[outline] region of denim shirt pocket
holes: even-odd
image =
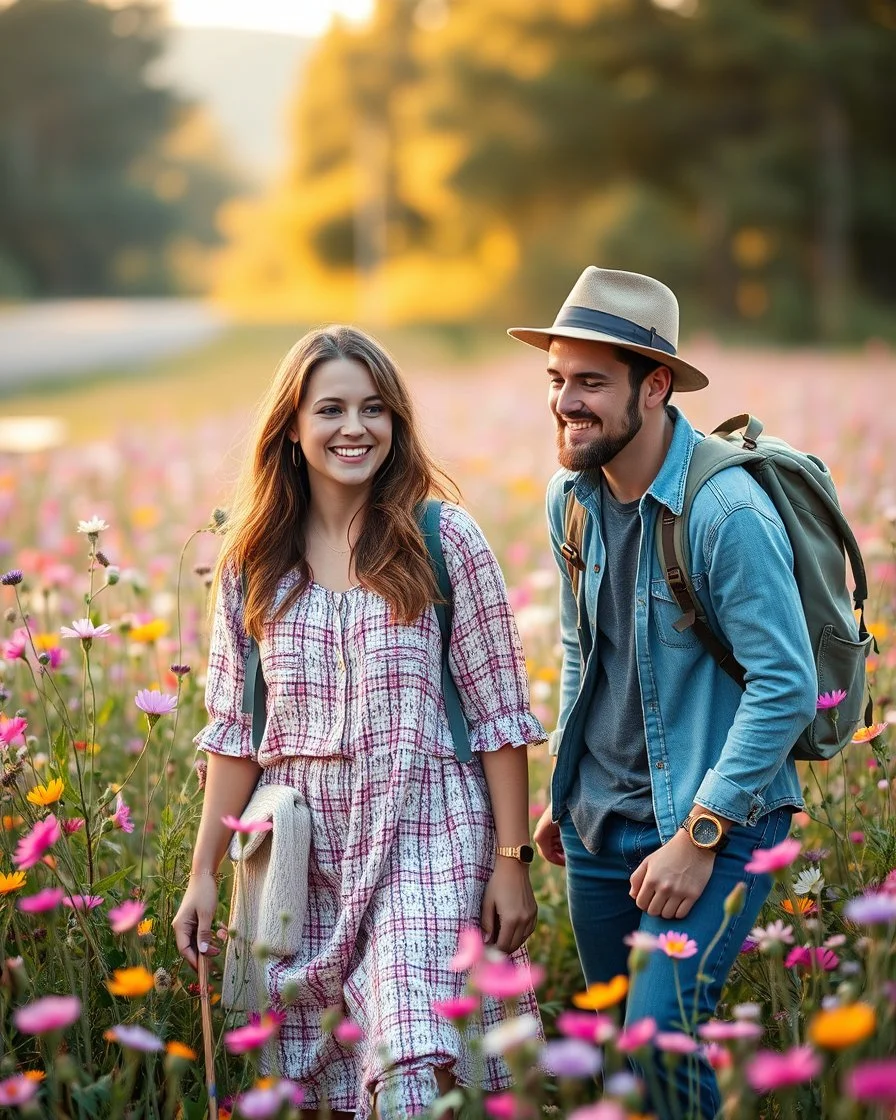
[[[681,649],[692,649],[701,644],[692,627],[680,631],[675,629],[675,624],[682,615],[681,609],[664,577],[651,580],[651,614],[658,638],[667,647]],[[701,573],[692,577],[692,585],[696,593],[702,588],[705,582],[705,576]]]

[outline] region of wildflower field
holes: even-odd
[[[176,952],[170,925],[186,881],[201,803],[191,739],[202,725],[209,582],[218,546],[216,508],[225,508],[250,408],[273,369],[270,345],[254,347],[244,341],[216,385],[214,349],[180,363],[163,402],[151,372],[121,388],[112,382],[86,391],[107,403],[104,422],[74,427],[72,443],[52,451],[0,455],[0,816],[0,921],[2,928],[0,1107],[46,1117],[199,1118],[207,1111],[198,983]],[[727,1117],[885,1118],[896,1110],[896,768],[890,752],[896,715],[896,456],[896,410],[890,393],[896,358],[874,348],[852,355],[723,352],[706,343],[687,352],[712,378],[710,390],[675,400],[704,431],[734,412],[753,411],[777,434],[828,462],[866,558],[871,596],[866,615],[879,645],[869,664],[874,723],[836,760],[802,769],[808,807],[774,855],[775,888],[756,929],[744,946],[716,1019],[699,1027],[695,1043],[683,1032],[658,1035],[650,1020],[620,1030],[627,979],[584,990],[565,909],[563,873],[545,865],[533,869],[541,921],[530,945],[549,1041],[542,1047],[524,1017],[483,1044],[506,1054],[516,1074],[516,1090],[486,1101],[473,1089],[444,1103],[471,1117],[533,1118],[543,1111],[580,1120],[621,1120],[643,1114],[639,1082],[628,1070],[633,1055],[649,1079],[652,1063],[691,1063],[699,1046],[719,1072]],[[449,361],[430,354],[407,372],[429,440],[462,490],[503,565],[527,654],[535,711],[549,728],[555,715],[559,666],[556,608],[558,574],[547,548],[542,505],[554,458],[541,355],[509,344],[489,360]],[[288,1116],[301,1106],[301,1088],[275,1077],[258,1080],[258,1057],[277,1034],[276,1014],[247,1027],[228,1021],[219,1004],[212,1008],[219,1100],[237,1118]],[[459,946],[456,967],[470,970],[469,1001],[440,1009],[463,1029],[484,991],[512,992],[523,981],[470,943]],[[534,818],[544,805],[550,765],[543,747],[531,753]],[[634,947],[632,967],[648,952],[698,953],[684,922],[680,940]],[[346,1047],[365,1043],[336,1008],[328,1025]],[[74,417],[82,406],[75,394],[42,402]],[[230,883],[224,881],[219,916],[224,928]],[[212,966],[212,991],[219,982],[221,955]]]

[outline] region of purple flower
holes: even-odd
[[[601,1068],[601,1055],[598,1049],[581,1039],[575,1038],[566,1038],[547,1042],[541,1055],[541,1064],[547,1072],[559,1077],[576,1078],[587,1078],[595,1076]]]
[[[280,1114],[284,1102],[296,1106],[301,1105],[303,1098],[303,1091],[299,1085],[291,1081],[281,1080],[273,1086],[249,1089],[236,1100],[238,1114],[248,1120],[267,1120]]]
[[[135,701],[136,706],[146,714],[150,729],[162,715],[169,714],[177,708],[177,697],[156,690],[142,689],[136,694]]]
[[[834,691],[820,694],[817,699],[817,710],[821,711],[835,709],[843,702],[847,695],[847,690],[832,690]]]
[[[73,621],[71,627],[62,626],[60,632],[64,638],[76,638],[81,640],[89,650],[93,638],[106,637],[111,633],[111,626],[107,624],[96,625],[88,618]]]
[[[103,1036],[108,1040],[115,1041],[124,1048],[144,1053],[158,1052],[164,1049],[164,1044],[158,1037],[148,1030],[136,1024],[119,1024],[106,1031]]]
[[[862,925],[887,925],[896,921],[896,896],[880,892],[868,892],[849,901],[844,908],[844,914],[849,920]]]
[[[0,585],[7,586],[14,586],[20,584],[23,580],[23,572],[19,569],[13,569],[0,576]]]

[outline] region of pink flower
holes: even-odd
[[[248,821],[244,822],[232,815],[228,814],[221,817],[222,823],[228,828],[238,833],[247,834],[265,832],[269,831],[273,829],[273,822],[269,820],[267,821]]]
[[[79,1019],[81,1012],[81,1003],[77,996],[57,996],[51,995],[39,999],[32,1003],[13,1012],[13,1020],[16,1027],[22,1034],[42,1035],[47,1033],[65,1030]]]
[[[119,934],[126,932],[134,928],[142,919],[145,913],[146,905],[140,901],[131,899],[123,901],[119,906],[110,909],[108,916],[111,929],[114,933]]]
[[[712,1042],[720,1042],[734,1040],[756,1039],[762,1036],[764,1029],[761,1024],[747,1020],[724,1021],[720,1020],[711,1020],[698,1027],[698,1033],[702,1039]]]
[[[759,1051],[746,1067],[747,1080],[755,1092],[760,1093],[772,1092],[809,1081],[820,1073],[822,1066],[821,1058],[808,1046],[800,1046],[783,1053],[772,1051]]]
[[[63,832],[67,835],[72,835],[80,831],[85,826],[85,818],[69,818],[62,821],[61,825]]]
[[[13,661],[25,658],[29,642],[27,629],[22,628],[18,628],[13,633],[12,637],[3,644],[3,659]]]
[[[116,797],[116,808],[110,819],[113,823],[114,827],[119,829],[128,834],[133,833],[135,826],[130,814],[130,810],[121,793],[118,793]]]
[[[847,690],[833,690],[833,691],[819,695],[817,699],[817,710],[830,710],[838,707],[847,696]]]
[[[702,1049],[702,1053],[713,1070],[721,1070],[730,1068],[733,1062],[732,1054],[727,1048],[718,1043],[710,1042],[705,1045]]]
[[[460,997],[443,1001],[433,1001],[431,1005],[434,1012],[445,1019],[451,1020],[466,1019],[479,1008],[479,998],[474,995],[465,995]]]
[[[679,1031],[672,1031],[668,1032],[658,1032],[654,1039],[654,1044],[659,1050],[669,1053],[683,1055],[695,1053],[698,1049],[698,1044],[691,1036]]]
[[[483,955],[485,947],[480,929],[476,927],[466,927],[460,931],[457,951],[449,963],[449,967],[452,971],[459,972],[467,971],[479,962]]]
[[[864,843],[865,839],[865,832],[858,830],[849,832],[849,838],[852,844],[860,845]]]
[[[232,1030],[224,1034],[225,1047],[232,1055],[238,1055],[262,1048],[279,1033],[279,1028],[285,1017],[282,1013],[269,1011],[261,1015],[253,1014],[246,1025]]]
[[[514,999],[526,993],[532,988],[540,984],[544,976],[544,970],[540,965],[518,966],[507,960],[497,961],[481,960],[471,976],[472,986],[482,993],[503,1000]]]
[[[687,959],[694,956],[698,950],[697,943],[684,932],[667,931],[659,935],[657,940],[659,949],[668,956],[675,959]]]
[[[533,1111],[527,1102],[521,1101],[510,1091],[485,1097],[483,1104],[484,1110],[488,1116],[493,1117],[497,1120],[521,1120],[525,1117],[533,1117]]]
[[[9,719],[5,718],[0,718],[0,746],[4,747],[8,747],[17,739],[23,737],[28,724],[26,719],[21,717],[16,717]]]
[[[26,1077],[22,1074],[16,1074],[0,1081],[0,1105],[13,1106],[24,1104],[32,1100],[40,1090],[40,1082]]]
[[[615,1023],[610,1016],[578,1011],[564,1011],[557,1018],[556,1024],[558,1029],[563,1035],[601,1044],[605,1043],[615,1035],[616,1031]]]
[[[767,849],[756,849],[753,853],[752,859],[745,866],[746,871],[756,874],[762,874],[773,873],[789,867],[800,854],[801,846],[799,841],[795,839],[786,839],[777,845]]]
[[[74,910],[83,911],[89,911],[94,909],[102,904],[104,900],[101,896],[84,894],[72,895],[62,899],[64,905]]]
[[[358,1023],[350,1019],[343,1019],[334,1029],[333,1033],[335,1038],[344,1045],[350,1047],[355,1045],[362,1041],[365,1037],[364,1032]]]
[[[865,1103],[874,1103],[884,1105],[896,1104],[896,1058],[885,1058],[866,1061],[858,1064],[845,1076],[845,1092],[855,1100]]]
[[[65,638],[79,638],[88,649],[93,638],[107,637],[111,631],[111,627],[108,623],[95,626],[89,618],[74,620],[71,627],[61,627],[60,633]]]
[[[578,1108],[570,1114],[569,1120],[627,1120],[628,1112],[621,1104],[612,1100],[605,1100]]]
[[[788,954],[784,963],[786,968],[799,968],[809,971],[814,966],[824,971],[833,971],[839,965],[839,959],[833,951],[827,948],[820,947],[796,946]]]
[[[33,895],[19,898],[16,905],[20,912],[36,914],[47,912],[57,907],[63,899],[64,893],[62,889],[58,888],[48,887]]]
[[[135,705],[149,717],[157,717],[173,712],[177,706],[176,696],[163,693],[158,690],[141,689],[135,696]]]
[[[237,1114],[247,1120],[269,1120],[281,1114],[283,1103],[299,1106],[303,1101],[304,1093],[300,1085],[289,1080],[282,1080],[273,1085],[253,1088],[244,1092],[237,1100]]]
[[[164,1050],[164,1043],[153,1033],[137,1024],[119,1024],[106,1031],[104,1035],[107,1039],[115,1041],[124,1048],[143,1053],[158,1052]]]
[[[646,931],[636,930],[623,937],[624,944],[633,949],[648,952],[653,952],[659,948],[659,940],[657,936]]]
[[[26,870],[37,864],[51,847],[61,838],[61,829],[55,816],[51,813],[45,818],[36,822],[30,832],[19,840],[12,862],[21,870]]]
[[[655,1019],[651,1017],[645,1017],[628,1026],[621,1032],[616,1041],[617,1048],[624,1053],[632,1053],[643,1048],[649,1044],[656,1034],[657,1026]]]
[[[60,647],[55,646],[43,651],[46,655],[47,659],[47,666],[52,670],[59,668],[68,659],[68,652]]]

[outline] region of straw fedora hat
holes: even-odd
[[[673,376],[673,390],[692,391],[705,387],[709,381],[703,373],[677,356],[679,309],[677,299],[671,290],[659,281],[644,275],[589,266],[582,273],[560,310],[552,326],[543,328],[510,328],[507,333],[520,341],[547,351],[553,338],[565,338],[608,343],[656,358],[671,369]]]

